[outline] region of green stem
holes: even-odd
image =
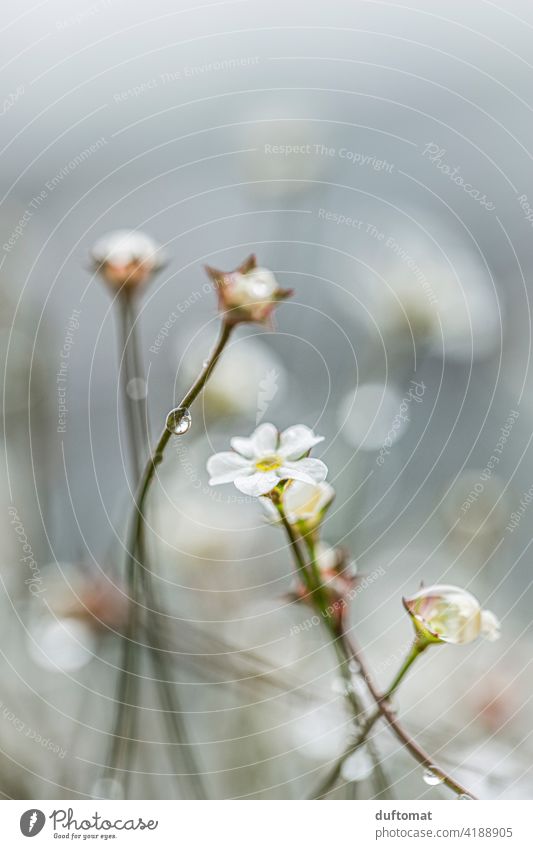
[[[382,715],[378,708],[374,713],[367,717],[356,739],[346,750],[322,782],[313,796],[316,799],[325,795],[334,785],[340,776],[345,761],[359,748],[367,741],[368,735],[377,721]],[[400,684],[409,669],[416,659],[427,646],[427,643],[421,644],[416,638],[414,643],[395,677],[385,692],[380,698],[384,700],[389,700]]]
[[[134,638],[138,628],[140,605],[138,594],[139,576],[147,587],[150,571],[144,549],[144,538],[146,503],[148,493],[172,433],[165,428],[141,475],[138,487],[138,494],[135,500],[135,512],[126,546],[126,571],[130,595],[129,615],[124,642],[123,664],[119,682],[118,708],[111,752],[108,761],[108,769],[114,769],[120,758],[124,745],[128,740],[128,736],[120,733],[125,723],[125,717],[129,707],[136,708],[130,702],[130,696],[135,684],[135,671],[136,663]],[[232,326],[223,321],[218,341],[210,357],[199,376],[178,406],[189,408],[203,389],[230,337]],[[205,795],[198,774],[192,772],[189,777],[196,785],[201,797]],[[153,658],[161,670],[159,645],[151,641],[151,646],[154,651]],[[180,718],[176,713],[173,720],[176,728]],[[168,693],[164,693],[168,713]]]
[[[409,734],[403,727],[390,707],[389,700],[420,653],[427,647],[428,643],[416,638],[410,651],[399,671],[389,686],[385,694],[380,694],[374,686],[368,669],[361,653],[349,639],[341,624],[338,632],[331,617],[326,618],[335,646],[339,645],[344,661],[348,663],[352,661],[356,663],[374,701],[377,707],[376,711],[369,716],[362,715],[360,735],[339,760],[327,778],[322,784],[318,794],[312,798],[318,798],[328,791],[339,777],[344,760],[363,743],[369,744],[367,738],[370,731],[380,717],[385,719],[391,730],[415,759],[441,779],[442,783],[459,795],[466,795],[474,799],[473,794],[433,761],[429,755]],[[312,561],[316,564],[316,558],[313,536],[308,533],[305,537]],[[295,538],[294,531],[284,516],[284,511],[278,507],[284,525],[292,542]],[[344,664],[340,664],[342,672]]]
[[[372,677],[361,652],[349,638],[344,630],[340,636],[349,654],[358,667],[371,695],[377,706],[376,713],[381,715],[388,724],[390,729],[400,741],[415,760],[427,769],[431,770],[435,775],[441,779],[442,783],[458,795],[464,795],[474,799],[474,795],[443,769],[437,765],[431,757],[411,736],[399,721],[391,708],[387,698],[380,694],[373,684]],[[404,664],[406,672],[413,661]],[[392,690],[389,686],[389,695]]]
[[[339,668],[345,684],[345,696],[354,715],[356,722],[366,725],[367,719],[364,708],[353,689],[352,674],[349,667],[351,657],[345,652],[343,641],[339,640],[331,617],[328,610],[328,597],[322,585],[320,574],[316,560],[316,555],[313,536],[307,533],[304,538],[310,555],[308,563],[301,552],[298,538],[285,513],[282,496],[276,493],[272,499],[280,515],[280,519],[288,537],[299,575],[308,591],[312,602],[317,608],[323,619],[329,634],[339,662]],[[389,783],[381,766],[377,753],[371,745],[369,749],[382,792],[387,788]]]
[[[422,652],[428,647],[428,643],[415,638],[412,646],[397,674],[381,698],[388,701],[399,686],[409,669]]]

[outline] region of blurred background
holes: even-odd
[[[531,6],[526,0],[457,2],[453,0],[292,2],[127,3],[123,0],[23,2],[4,9],[2,25],[0,336],[3,363],[1,489],[0,793],[13,798],[85,798],[121,794],[100,780],[111,729],[126,595],[123,587],[124,533],[132,496],[119,379],[118,329],[113,299],[91,270],[89,251],[96,240],[113,228],[140,228],[163,245],[169,262],[142,296],[139,324],[147,373],[147,400],[153,436],[200,368],[217,334],[217,312],[202,265],[233,269],[251,251],[296,295],[277,310],[274,330],[241,326],[193,417],[193,427],[166,457],[151,502],[151,544],[157,566],[156,585],[172,615],[168,638],[186,721],[213,798],[305,798],[345,744],[350,730],[338,686],[335,657],[318,630],[293,632],[309,612],[288,602],[292,566],[281,532],[265,525],[259,505],[229,486],[209,490],[204,461],[236,434],[248,435],[260,421],[307,424],[326,437],[319,450],[338,495],[324,529],[327,541],[348,547],[361,573],[381,572],[352,605],[351,620],[381,687],[391,678],[411,633],[400,599],[424,581],[465,585],[502,620],[501,640],[429,651],[402,689],[398,705],[405,725],[482,798],[530,798],[533,789],[531,723],[531,535],[533,486],[530,306],[533,226]],[[147,667],[131,792],[140,798],[188,795],[170,781],[167,739]],[[425,784],[421,770],[383,729],[375,735],[393,796],[449,798],[448,791]],[[372,797],[371,769],[362,761],[353,765],[338,796]]]

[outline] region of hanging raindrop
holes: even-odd
[[[462,794],[459,794],[457,797],[458,800],[473,800],[473,797],[470,795],[466,793]]]
[[[181,435],[185,434],[190,429],[192,421],[191,415],[189,409],[185,407],[179,407],[169,412],[166,421],[166,427],[172,434]]]
[[[424,771],[423,778],[424,781],[427,785],[432,786],[438,785],[443,783],[443,778],[438,774],[434,770],[434,768],[429,768]]]

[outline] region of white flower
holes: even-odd
[[[300,481],[296,481],[285,490],[283,497],[283,504],[285,513],[290,524],[296,524],[303,521],[308,525],[313,525],[320,522],[325,511],[335,496],[335,492],[332,486],[324,481],[317,483],[307,483]],[[269,520],[273,522],[278,522],[280,518],[277,510],[270,499],[263,498],[262,503]]]
[[[260,425],[249,438],[235,437],[231,440],[232,451],[215,454],[208,460],[207,469],[210,475],[210,485],[215,485],[232,482],[244,494],[257,497],[266,494],[276,487],[281,480],[295,480],[310,484],[321,483],[327,475],[327,467],[322,461],[306,456],[312,447],[322,441],[323,437],[317,437],[311,429],[303,425],[296,425],[288,428],[280,434],[274,424],[266,423]]]
[[[491,611],[482,610],[480,604],[474,596],[462,588],[446,585],[434,585],[423,589],[413,596],[403,599],[404,605],[412,618],[416,628],[422,636],[432,642],[443,642],[457,644],[470,643],[481,635],[492,641],[499,638],[500,623]]]
[[[132,288],[147,281],[152,274],[164,265],[165,259],[160,245],[148,235],[140,231],[118,230],[106,234],[95,243],[91,253],[95,266],[109,284],[116,288],[126,287]]]

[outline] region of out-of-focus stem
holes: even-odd
[[[136,709],[130,702],[131,695],[135,688],[135,635],[138,629],[140,608],[139,587],[141,583],[151,591],[150,570],[144,546],[145,515],[147,495],[172,433],[165,428],[140,477],[135,505],[135,510],[126,546],[126,570],[130,594],[129,616],[124,642],[123,666],[119,682],[119,701],[111,754],[108,763],[111,770],[121,756],[123,746],[129,736],[120,733],[126,724],[124,718],[130,708]],[[204,388],[231,334],[232,325],[223,321],[218,341],[210,357],[196,380],[178,406],[189,408]],[[182,725],[179,711],[174,710],[165,685],[162,685],[167,717],[173,723],[176,734],[183,735]],[[184,757],[190,762],[188,777],[195,788],[196,795],[200,798],[205,798],[205,793],[201,779],[192,762],[190,752],[184,747]],[[165,681],[165,667],[159,644],[154,643],[152,628],[148,633],[160,680]]]

